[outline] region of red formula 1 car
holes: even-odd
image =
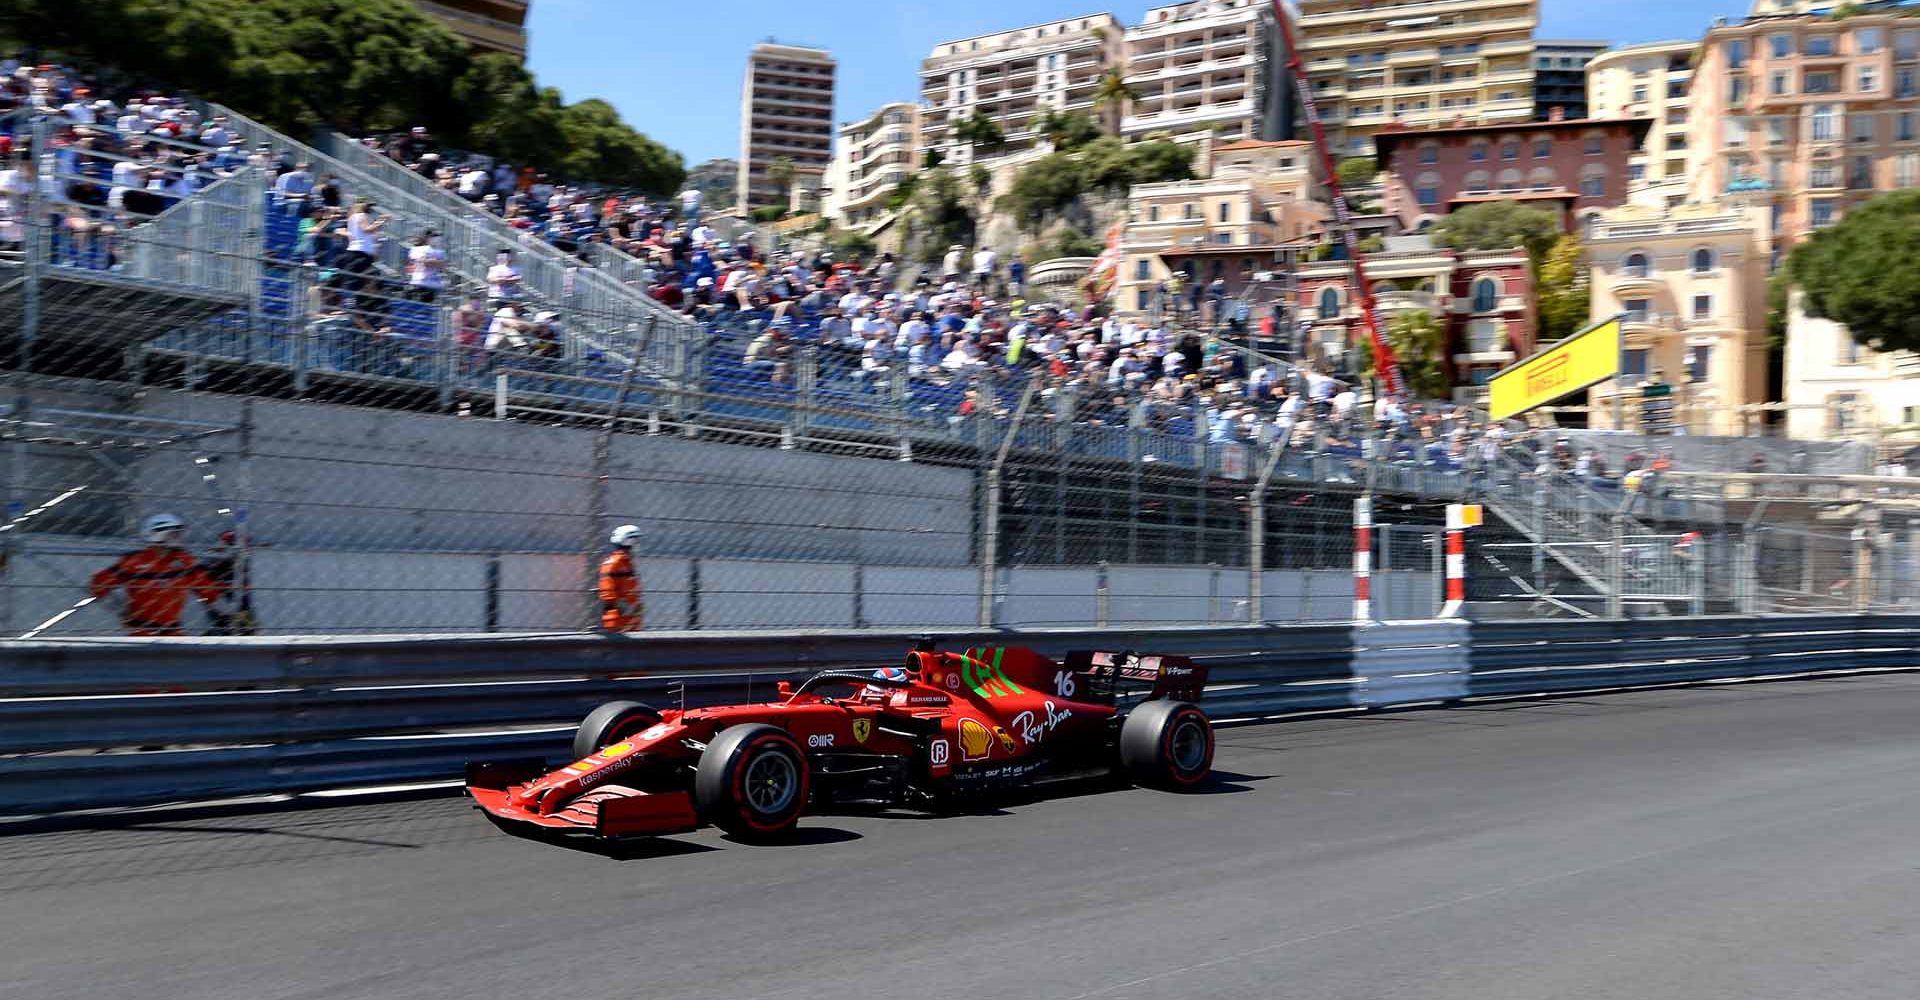
[[[1143,783],[1178,789],[1200,784],[1210,773],[1215,741],[1209,719],[1194,705],[1205,684],[1205,670],[1184,657],[1077,651],[1058,663],[1028,649],[1008,647],[938,653],[925,647],[910,653],[903,669],[821,672],[796,687],[782,681],[777,702],[659,711],[636,702],[610,702],[589,714],[575,734],[572,763],[551,772],[541,759],[469,764],[466,787],[482,809],[508,829],[586,833],[608,838],[682,833],[709,822],[742,839],[771,839],[791,830],[811,802],[864,801],[933,809],[977,791],[1026,785],[1049,778],[1117,770]],[[1122,710],[1120,696],[1145,690],[1148,699]]]

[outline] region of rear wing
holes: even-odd
[[[1086,677],[1089,690],[1112,698],[1125,691],[1136,691],[1142,686],[1150,686],[1149,698],[1193,702],[1200,700],[1206,683],[1207,668],[1196,664],[1190,657],[1165,655],[1143,655],[1128,651],[1117,652],[1078,650],[1067,653],[1065,665],[1073,674]]]

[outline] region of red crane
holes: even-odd
[[[1320,159],[1334,213],[1334,226],[1345,247],[1350,265],[1350,283],[1374,351],[1375,369],[1384,384],[1384,391],[1389,398],[1400,399],[1405,397],[1405,384],[1397,358],[1385,336],[1385,331],[1366,274],[1347,203],[1337,175],[1336,166],[1309,82],[1287,9],[1281,0],[1272,0],[1287,54],[1288,64],[1312,132],[1314,148]]]

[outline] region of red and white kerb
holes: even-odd
[[[1445,602],[1441,617],[1454,617],[1458,615],[1465,598],[1465,531],[1467,524],[1464,506],[1459,504],[1450,504],[1446,508],[1445,553]]]
[[[1372,620],[1371,605],[1371,581],[1373,538],[1372,506],[1370,497],[1362,496],[1355,499],[1354,518],[1354,542],[1353,546],[1355,594],[1354,607],[1354,620],[1364,622]]]

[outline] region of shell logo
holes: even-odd
[[[971,718],[961,718],[958,728],[958,739],[963,760],[978,760],[987,756],[993,741],[993,734],[984,724]]]

